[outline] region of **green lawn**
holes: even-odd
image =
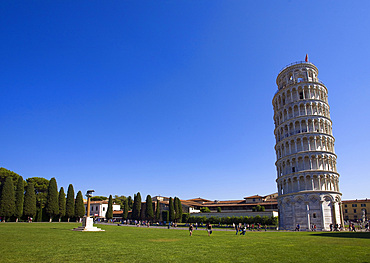
[[[81,224],[67,223],[0,223],[0,262],[74,262],[78,261],[103,262],[270,262],[370,262],[370,233],[358,233],[338,232],[334,233],[312,232],[247,232],[246,236],[236,236],[234,231],[215,231],[209,238],[205,230],[196,230],[191,238],[187,230],[144,228],[146,227],[108,226],[104,225],[100,226],[106,232],[78,232],[69,230]]]

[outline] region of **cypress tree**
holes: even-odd
[[[4,218],[5,222],[5,218],[13,216],[15,211],[15,197],[13,181],[12,177],[7,177],[3,185],[0,200],[0,216]]]
[[[146,199],[146,203],[145,216],[147,220],[153,220],[154,214],[153,210],[152,199],[150,195],[147,195]]]
[[[175,214],[173,201],[172,197],[170,197],[169,202],[169,221],[172,222],[175,220]]]
[[[169,211],[165,210],[166,211],[162,211],[162,221],[164,221],[168,222],[169,220]]]
[[[133,214],[133,219],[140,220],[141,212],[140,214],[141,210],[141,195],[139,191],[136,195],[136,201],[134,198]]]
[[[176,197],[175,196],[173,201],[174,203],[175,217],[176,222],[178,218],[178,200],[177,202],[178,198]]]
[[[156,213],[155,217],[158,222],[160,219],[160,203],[158,199],[157,202],[156,209]]]
[[[23,212],[26,217],[29,217],[34,218],[36,214],[36,196],[34,186],[35,185],[31,182],[30,181],[27,185],[24,198],[24,207]]]
[[[67,191],[66,206],[66,215],[68,223],[70,219],[72,217],[74,217],[75,213],[75,206],[74,191],[73,186],[74,185],[70,184]]]
[[[137,219],[135,218],[136,210],[135,212],[136,206],[135,206],[137,198],[135,193],[134,196],[132,207],[132,211],[131,216],[132,219]]]
[[[129,207],[128,203],[128,199],[126,197],[126,200],[124,202],[123,215],[123,219],[126,220],[128,216]]]
[[[59,193],[58,199],[59,205],[59,223],[61,220],[61,218],[65,216],[66,212],[66,197],[64,192],[64,188],[62,187],[61,186]]]
[[[85,214],[85,208],[83,198],[82,192],[80,190],[77,194],[75,204],[75,215],[76,219],[82,218]]]
[[[176,210],[176,216],[177,222],[181,223],[182,219],[182,205],[180,200],[177,196],[176,198],[175,208]]]
[[[105,217],[107,218],[105,219],[109,219],[108,220],[113,218],[113,204],[112,195],[110,195],[109,198],[108,202],[108,206]]]
[[[23,176],[19,176],[17,184],[17,188],[15,194],[15,211],[14,215],[16,218],[16,222],[18,222],[18,219],[23,216],[24,195],[24,181],[22,177]]]
[[[49,217],[49,222],[52,222],[52,218],[58,215],[59,213],[58,193],[57,186],[56,178],[52,177],[49,183],[47,199],[46,206],[46,212]]]
[[[128,203],[129,209],[130,211],[133,207],[133,202],[134,204],[132,197],[130,196],[126,199],[128,199]]]

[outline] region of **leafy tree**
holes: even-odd
[[[200,210],[202,213],[207,213],[211,212],[209,208],[207,207],[201,207]]]
[[[82,218],[85,214],[85,208],[83,198],[82,192],[80,190],[77,194],[75,202],[75,212],[74,216],[78,219]]]
[[[3,185],[1,194],[0,199],[0,216],[6,218],[13,216],[15,211],[15,197],[13,181],[12,177],[7,177]]]
[[[31,182],[27,184],[27,185],[24,197],[24,205],[23,212],[26,217],[31,217],[31,218],[35,217],[36,213],[36,196],[34,186],[32,182]]]
[[[18,179],[20,175],[14,172],[2,167],[0,167],[0,194],[1,196],[1,191],[3,184],[4,184],[7,177],[11,177],[13,181],[13,186],[17,185]]]
[[[160,202],[161,201],[157,200],[156,211],[155,218],[158,222],[160,219]]]
[[[139,191],[134,197],[133,214],[133,219],[140,220],[141,210],[141,195]]]
[[[36,194],[36,200],[38,208],[37,209],[36,221],[41,222],[42,220],[42,211],[45,206],[45,204],[47,200],[48,188],[49,184],[49,180],[46,179],[41,177],[33,177],[27,179],[27,183],[33,182],[31,183],[33,183]]]
[[[74,217],[75,213],[75,206],[74,191],[73,186],[74,185],[70,184],[67,191],[66,206],[66,215],[68,223],[70,219],[72,217]]]
[[[128,203],[128,199],[126,198],[124,202],[123,211],[123,219],[126,220],[128,216],[129,207]]]
[[[219,212],[221,212],[221,207],[217,207],[217,212],[221,213]]]
[[[113,202],[112,195],[109,196],[108,206],[105,217],[107,218],[105,219],[109,219],[108,220],[113,218]]]
[[[61,186],[59,193],[58,199],[59,203],[59,223],[61,220],[61,218],[65,216],[66,212],[66,197],[64,192],[64,188],[62,187]]]
[[[89,199],[92,201],[104,201],[108,199],[108,197],[102,196],[94,196]]]
[[[152,199],[150,195],[147,195],[146,200],[145,218],[148,220],[153,220],[154,216],[153,208]]]
[[[133,204],[134,202],[131,196],[127,196],[129,197],[127,198],[130,211],[132,208],[133,210]]]
[[[23,215],[24,194],[24,181],[21,175],[18,177],[17,188],[15,194],[15,210],[14,215],[16,218],[16,222],[18,222],[18,218],[22,217]]]
[[[49,217],[49,222],[51,222],[53,217],[57,216],[59,213],[58,193],[57,186],[56,178],[52,177],[49,183],[47,199],[46,206],[46,212]]]
[[[42,222],[43,220],[43,210],[45,209],[38,207],[37,206],[36,213],[36,220],[34,221],[38,222]]]
[[[115,204],[119,204],[121,208],[122,207],[124,206],[124,203],[127,198],[125,196],[121,196],[115,195],[113,199],[113,201]]]
[[[182,205],[180,199],[177,197],[175,197],[175,205],[174,203],[175,207],[176,215],[175,215],[177,222],[180,222],[181,224],[182,218]]]
[[[185,213],[183,214],[182,215],[182,222],[184,223],[188,223],[189,221],[189,213]]]
[[[175,220],[175,213],[173,201],[172,197],[170,197],[169,202],[169,221],[171,221],[171,222]]]

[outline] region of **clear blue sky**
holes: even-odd
[[[143,198],[148,194],[180,197],[184,199],[199,197],[211,199],[240,199],[244,196],[276,192],[275,146],[272,99],[277,89],[275,81],[280,69],[291,62],[303,60],[306,54],[319,69],[319,77],[328,87],[340,180],[340,189],[345,199],[370,197],[369,155],[370,41],[370,1],[1,1],[0,6],[0,78],[1,98],[0,108],[1,138],[0,165],[25,177],[56,177],[59,186],[66,188],[71,182],[77,190],[95,189],[97,195],[132,195],[140,190]]]

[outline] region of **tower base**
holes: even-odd
[[[336,192],[310,192],[306,193],[297,193],[279,196],[278,198],[279,212],[279,230],[296,230],[298,225],[300,231],[310,231],[314,230],[323,231],[329,231],[336,224],[338,225],[343,224],[342,220],[340,202],[341,198],[341,194]]]

